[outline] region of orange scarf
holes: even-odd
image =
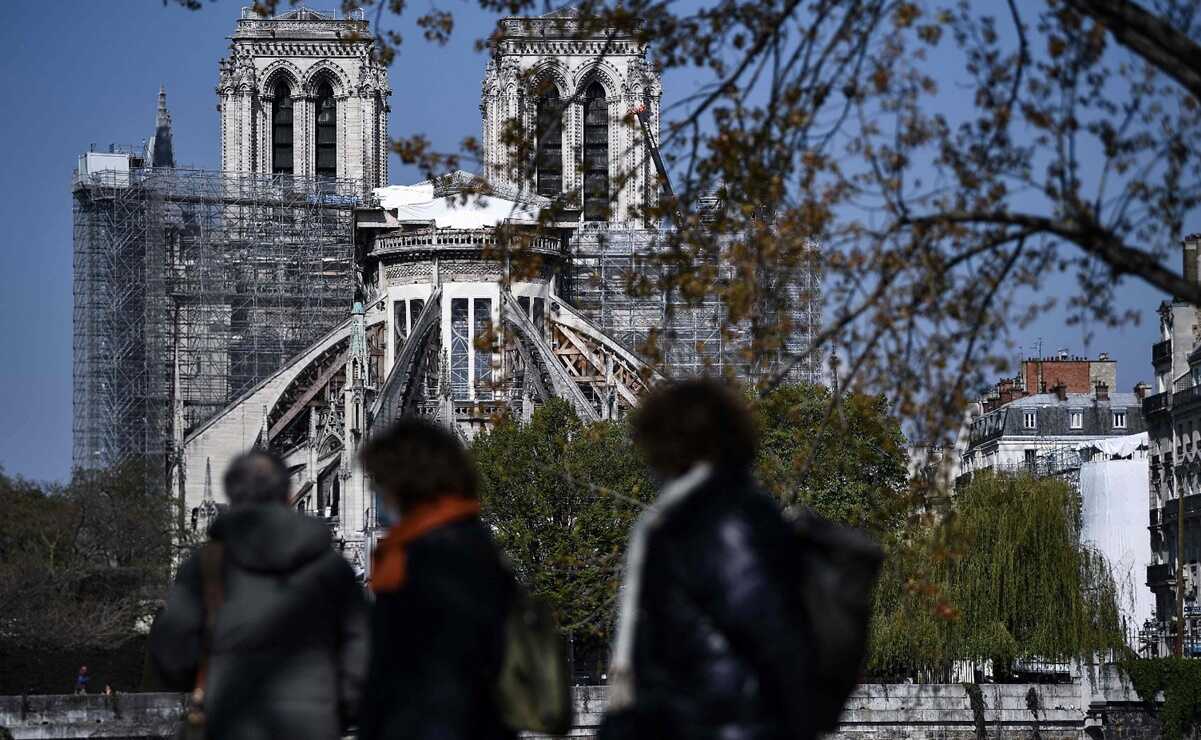
[[[441,526],[460,520],[478,516],[480,509],[480,501],[455,495],[447,495],[416,506],[404,515],[399,523],[392,527],[387,535],[377,543],[373,556],[373,565],[371,579],[371,589],[376,593],[395,591],[404,586],[406,574],[406,548],[414,540],[426,533]]]

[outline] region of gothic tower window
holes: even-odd
[[[585,221],[607,221],[609,207],[609,179],[608,108],[604,89],[599,82],[594,82],[587,88],[584,99],[583,204],[583,217]]]
[[[290,89],[286,82],[280,81],[274,87],[272,103],[272,173],[291,175],[294,167],[293,154],[293,103]]]
[[[324,178],[333,178],[337,176],[336,103],[329,82],[323,82],[318,89],[316,104],[316,176]]]
[[[557,91],[552,89],[540,96],[537,105],[537,147],[536,166],[537,194],[554,198],[562,192],[562,145],[561,102]]]

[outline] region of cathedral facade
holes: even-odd
[[[373,58],[371,30],[359,11],[343,19],[301,7],[267,19],[246,8],[231,38],[229,57],[220,61],[217,91],[220,115],[221,165],[224,171],[298,176],[354,179],[362,182],[365,191],[388,184],[388,121],[390,88],[386,69]]]
[[[89,209],[86,228],[108,216],[97,197],[133,201],[154,218],[159,203],[180,204],[164,224],[130,216],[148,235],[139,257],[167,265],[155,286],[142,286],[138,304],[155,302],[158,319],[128,332],[154,362],[144,374],[161,393],[143,405],[154,410],[158,444],[142,453],[163,456],[165,484],[180,503],[181,522],[200,536],[225,499],[217,483],[232,458],[254,446],[280,453],[293,475],[293,506],[327,522],[348,559],[366,573],[369,552],[382,528],[370,484],[356,462],[364,439],[401,415],[418,414],[450,426],[468,440],[505,416],[524,419],[549,398],[564,398],[583,420],[619,419],[665,376],[707,372],[746,374],[737,334],[724,330],[725,309],[715,300],[673,304],[670,296],[632,297],[624,287],[631,273],[651,271],[664,229],[645,215],[659,198],[651,151],[659,135],[660,79],[633,37],[584,33],[571,11],[502,20],[483,77],[481,108],[484,162],[481,173],[451,172],[430,181],[400,187],[387,182],[389,78],[372,54],[372,34],[363,19],[295,9],[270,18],[243,13],[218,72],[222,171],[196,174],[128,159],[129,174],[81,171],[77,199]],[[643,340],[675,336],[671,351],[653,367],[637,351]],[[75,358],[84,375],[110,344],[106,339]],[[77,307],[77,339],[105,318]],[[534,151],[509,144],[511,128],[534,134]],[[821,319],[815,298],[798,310],[808,328]],[[77,229],[77,255],[97,246]],[[205,183],[205,191],[171,189],[184,181]],[[94,386],[109,388],[108,376],[97,375]],[[645,127],[633,116],[645,110]]]

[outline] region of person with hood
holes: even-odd
[[[454,432],[429,421],[406,417],[370,440],[361,453],[362,463],[375,484],[381,505],[396,523],[375,550],[370,584],[376,596],[372,617],[372,651],[360,728],[361,740],[508,740],[516,737],[503,723],[496,691],[503,657],[505,620],[517,586],[486,526],[480,520],[475,467]]]
[[[619,606],[618,626],[609,674],[609,704],[600,735],[603,740],[670,738],[678,740],[809,740],[817,736],[816,720],[808,704],[815,655],[798,584],[806,564],[796,556],[796,535],[775,500],[757,486],[752,477],[757,435],[748,409],[738,395],[716,380],[696,379],[658,386],[643,400],[632,421],[632,435],[655,476],[665,482],[656,501],[638,518],[631,536]]]
[[[209,529],[210,544],[184,562],[150,635],[150,653],[157,670],[170,689],[193,690],[199,672],[203,673],[205,736],[227,740],[281,738],[323,740],[339,739],[356,718],[368,656],[368,618],[365,594],[345,559],[333,549],[327,524],[294,511],[289,505],[289,474],[279,457],[256,449],[233,460],[224,476],[224,487],[231,508],[219,516]],[[220,599],[209,630],[206,591],[214,587],[206,572],[220,572]],[[202,565],[203,555],[217,553],[217,566]]]

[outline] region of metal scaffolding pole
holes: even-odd
[[[166,470],[175,440],[269,376],[311,342],[345,318],[353,299],[352,210],[360,203],[358,181],[303,178],[137,166],[128,169],[76,174],[74,185],[74,403],[73,462],[76,467],[108,466],[142,455],[152,462],[151,469]]]

